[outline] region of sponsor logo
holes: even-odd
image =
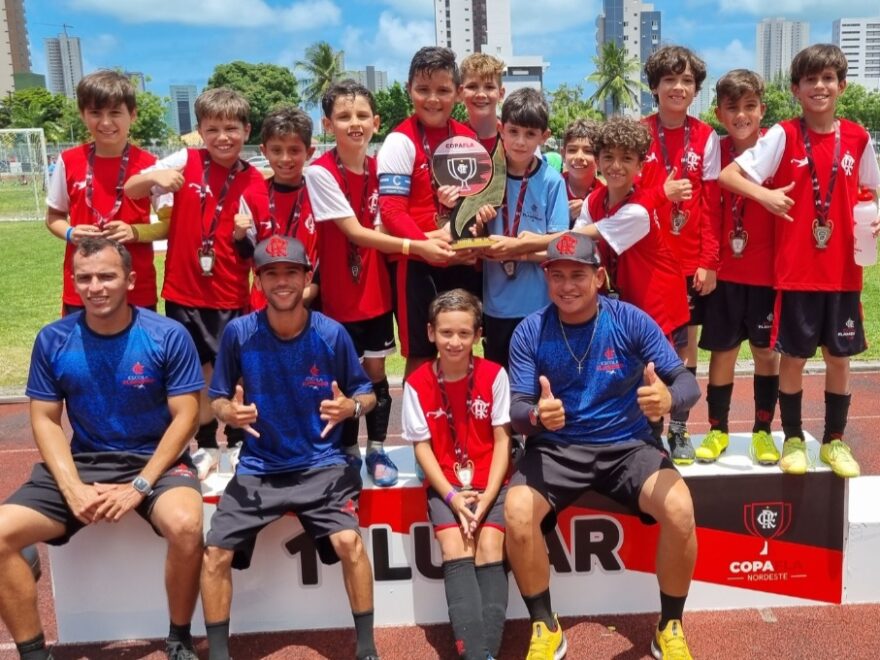
[[[602,358],[597,367],[597,371],[602,372],[608,372],[620,370],[622,368],[622,364],[615,353],[614,348],[609,346],[602,354]]]
[[[645,158],[645,163],[658,162],[658,158],[656,153],[652,152]]]
[[[86,182],[87,181],[84,180],[80,181],[75,181],[72,186],[73,191],[84,190],[86,186]]]
[[[803,567],[797,562],[774,560],[769,557],[769,540],[782,536],[789,528],[792,518],[792,504],[787,502],[775,501],[777,502],[753,502],[743,506],[743,520],[746,531],[764,542],[757,558],[732,560],[728,566],[729,574],[728,579],[734,581],[743,580],[751,582],[783,581],[802,576],[791,574],[802,572]]]
[[[762,330],[768,330],[772,328],[774,317],[773,312],[769,313],[764,321],[760,321],[757,326],[757,329]]]
[[[145,367],[138,361],[131,368],[131,373],[123,380],[122,385],[126,387],[132,387],[138,389],[145,389],[146,386],[155,382],[155,378],[151,377],[146,371]]]
[[[855,328],[856,325],[854,320],[850,316],[844,324],[844,328],[842,330],[838,331],[837,336],[841,338],[850,340],[854,338],[856,333]]]
[[[800,159],[796,158],[792,158],[790,163],[796,165],[797,168],[801,168],[807,166],[809,162],[809,158],[805,156],[804,158]]]
[[[203,194],[202,191],[203,190],[201,184],[191,182],[187,184],[187,187],[191,188],[197,192],[200,196]],[[204,189],[204,195],[213,197],[213,193],[211,189],[210,185],[206,185]]]
[[[443,409],[438,409],[433,411],[428,411],[424,414],[427,418],[438,419],[445,417],[447,415]]]
[[[330,381],[322,375],[317,365],[313,363],[312,367],[310,369],[310,375],[303,380],[302,386],[314,389],[326,388],[330,387]]]

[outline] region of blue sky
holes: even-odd
[[[322,39],[345,51],[346,68],[358,69],[370,64],[388,71],[390,79],[404,80],[410,57],[418,47],[434,43],[433,0],[25,0],[25,5],[34,71],[45,74],[44,37],[59,34],[62,22],[73,26],[68,32],[81,38],[85,72],[102,67],[120,67],[152,77],[147,89],[166,97],[169,84],[195,84],[201,90],[215,65],[238,59],[292,66],[309,44]],[[777,16],[811,22],[811,42],[830,41],[832,20],[840,17],[840,4],[823,0],[660,0],[653,5],[663,12],[663,41],[684,44],[696,50],[706,60],[713,77],[735,67],[754,67],[755,25],[762,17]],[[511,0],[514,49],[516,54],[541,54],[551,65],[545,76],[545,86],[550,90],[562,83],[579,84],[592,70],[592,58],[595,54],[595,19],[602,0]],[[877,0],[851,0],[845,4],[848,17],[877,15]]]

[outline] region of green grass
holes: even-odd
[[[42,222],[9,222],[0,224],[0,293],[4,320],[0,325],[0,391],[21,392],[26,381],[33,341],[40,327],[60,316],[61,302],[61,278],[64,244],[49,233]],[[865,315],[865,327],[869,345],[868,351],[860,356],[860,360],[880,360],[880,265],[865,270],[862,304]],[[398,353],[388,359],[387,370],[390,375],[402,375],[405,363]],[[157,277],[160,283],[164,273],[164,253],[156,256]],[[746,360],[750,357],[748,347],[743,347],[739,357]],[[708,362],[708,354],[701,352],[700,363]],[[160,300],[160,312],[165,310]],[[5,203],[5,196],[1,193],[0,198]]]
[[[0,220],[12,220],[41,219],[45,217],[45,193],[41,181],[34,182],[33,176],[28,175],[23,184],[19,178],[3,174],[0,178]]]

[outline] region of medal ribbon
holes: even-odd
[[[839,160],[841,145],[840,125],[839,121],[835,121],[834,139],[835,139],[833,160],[826,197],[823,205],[821,192],[814,161],[811,142],[805,120],[800,118],[800,128],[803,140],[809,169],[812,183],[815,209],[820,226],[826,226],[839,166]]]
[[[203,169],[200,195],[202,242],[203,250],[208,251],[212,249],[224,202],[233,180],[245,167],[240,159],[231,167],[222,188],[217,198],[216,206],[207,233],[205,230],[204,221],[211,162],[210,154],[205,150],[202,160]]]
[[[507,197],[505,194],[505,200],[501,210],[502,211],[503,231],[505,236],[511,237],[515,238],[518,234],[525,198],[534,159],[534,156],[521,180],[520,189],[517,198],[512,227],[510,226],[508,208]]]
[[[454,417],[447,390],[445,379],[439,358],[436,363],[436,371],[441,399],[441,404],[444,409],[450,434],[452,441],[457,463],[463,467],[468,461],[468,456],[466,443],[463,445],[458,438],[454,421]],[[469,361],[467,375],[466,422],[469,419],[474,387],[474,362],[472,356]]]
[[[297,194],[296,200],[287,219],[283,235],[294,237],[298,228],[301,212],[301,206],[305,184],[302,184],[295,190]],[[275,186],[274,178],[270,183],[268,189],[270,220],[273,235],[278,233],[278,227],[276,219]]]
[[[743,230],[744,198],[740,195],[728,192],[730,199],[730,207],[734,225],[734,235],[741,235]],[[731,140],[729,151],[731,163],[735,160],[736,154],[732,139]]]
[[[672,171],[673,167],[669,157],[668,148],[666,142],[664,129],[657,114],[655,117],[657,127],[658,139],[660,146],[665,168],[667,175]],[[680,163],[680,177],[685,175],[685,169],[686,155],[690,145],[690,125],[689,118],[686,117],[683,125],[684,133],[684,142],[681,154]],[[680,203],[673,203],[673,214],[677,213],[680,207]]]
[[[367,218],[372,229],[375,218],[369,216],[369,162],[365,156],[363,165],[364,179],[360,207],[357,211],[357,219],[360,224],[363,218]],[[362,261],[358,245],[348,239],[348,261],[353,280],[357,283],[359,279],[359,269]],[[349,203],[353,203],[347,177],[347,171],[335,147],[333,152],[337,169],[342,185],[342,191]],[[354,272],[358,272],[357,277]]]
[[[85,185],[85,202],[99,229],[103,230],[108,221],[112,220],[120,209],[123,201],[125,177],[129,161],[130,151],[130,145],[126,144],[121,155],[120,167],[115,190],[115,201],[110,213],[105,216],[99,213],[93,206],[94,184],[94,165],[96,154],[96,145],[92,143],[88,152]]]

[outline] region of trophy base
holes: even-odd
[[[453,241],[450,245],[451,250],[458,250],[482,248],[490,247],[491,245],[495,243],[495,240],[489,237],[475,237],[471,238],[463,238]]]

